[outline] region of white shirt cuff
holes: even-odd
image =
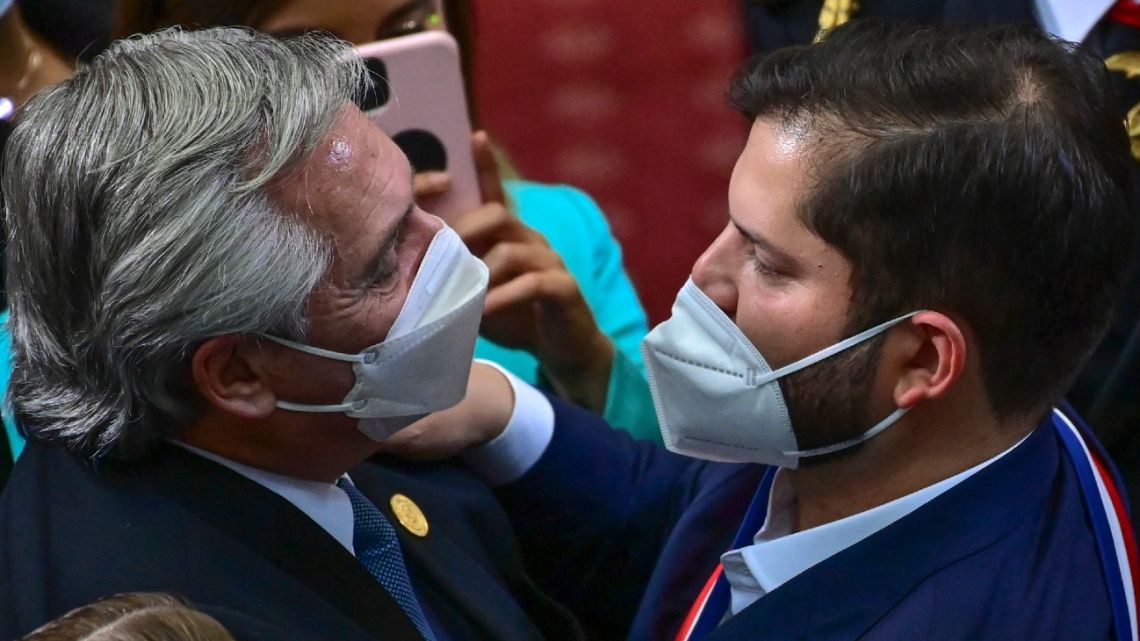
[[[540,458],[552,439],[554,426],[554,410],[548,399],[540,392],[495,363],[478,358],[478,362],[493,366],[505,376],[512,388],[514,396],[514,407],[509,421],[501,434],[486,444],[469,450],[461,455],[463,462],[485,482],[492,486],[504,485],[517,479],[527,472]]]

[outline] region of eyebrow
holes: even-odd
[[[741,225],[737,220],[730,218],[731,222],[740,234],[751,243],[767,253],[777,262],[789,267],[793,267],[798,265],[799,261],[789,253],[781,249],[757,232],[748,229]]]

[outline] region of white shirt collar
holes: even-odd
[[[755,536],[753,544],[725,553],[722,557],[725,576],[730,585],[731,601],[730,612],[734,615],[763,596],[804,571],[894,523],[1004,456],[1026,440],[1026,436],[1013,446],[994,457],[958,474],[913,493],[863,512],[804,531],[793,533],[796,504],[794,490],[784,469],[778,470],[773,481],[764,525]]]
[[[1096,24],[1109,10],[1115,4],[1114,0],[1034,0],[1038,20],[1045,31],[1064,40],[1075,42],[1082,42]]]
[[[296,507],[332,536],[335,540],[354,555],[353,532],[354,522],[351,503],[346,493],[335,484],[304,480],[273,473],[237,462],[179,441],[170,441],[186,450],[224,466],[275,493]]]

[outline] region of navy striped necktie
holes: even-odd
[[[350,482],[341,477],[336,484],[349,496],[354,518],[353,545],[357,559],[376,579],[407,615],[426,641],[434,641],[434,636],[412,587],[395,530],[383,513]]]

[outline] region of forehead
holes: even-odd
[[[756,228],[762,227],[793,232],[811,233],[800,221],[796,213],[797,205],[810,186],[808,136],[803,130],[783,126],[767,120],[759,119],[754,122],[746,144],[732,172],[729,193],[730,210],[735,221],[747,227]]]
[[[402,212],[410,201],[410,170],[406,158],[394,143],[354,106],[348,105],[341,111],[326,134],[298,168],[277,180],[273,190],[275,198],[289,209],[301,215],[314,228],[343,242],[369,227],[387,212]]]

